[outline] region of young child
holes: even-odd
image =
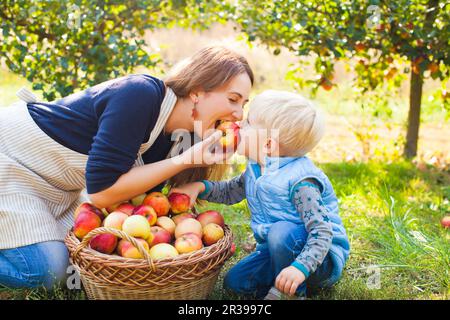
[[[305,155],[314,148],[325,133],[323,120],[310,101],[297,94],[270,90],[256,96],[251,103],[247,119],[241,122],[241,139],[236,152],[248,158],[248,164],[244,173],[228,181],[210,181],[192,182],[176,189],[188,194],[194,199],[199,198],[218,203],[233,204],[246,198],[251,212],[251,227],[257,242],[256,250],[233,266],[225,276],[224,286],[239,294],[254,294],[256,298],[281,299],[283,295],[304,298],[307,286],[328,287],[334,284],[340,277],[349,254],[349,242],[341,220],[338,214],[338,202],[332,186],[326,175],[312,163]]]

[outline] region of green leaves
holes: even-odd
[[[83,89],[108,79],[129,73],[137,66],[153,67],[161,61],[157,52],[150,52],[141,36],[149,29],[162,28],[177,24],[192,27],[206,28],[211,22],[223,20],[227,17],[212,18],[218,8],[230,6],[226,1],[206,3],[191,0],[181,1],[162,1],[150,0],[130,1],[125,4],[121,1],[81,0],[58,1],[54,0],[39,1],[5,0],[0,8],[0,59],[4,61],[10,70],[20,74],[32,82],[34,90],[43,90],[44,99],[50,100],[70,94],[76,89]]]

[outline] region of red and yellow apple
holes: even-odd
[[[172,217],[172,221],[177,225],[181,222],[189,218],[195,218],[195,215],[191,213],[187,212],[188,213],[184,213],[176,215]]]
[[[122,239],[123,240],[120,240],[117,246],[117,253],[121,256],[125,258],[141,259],[145,258],[144,257],[139,251],[136,247],[134,247],[132,243],[126,240]],[[147,242],[143,239],[137,238],[136,239],[144,248],[148,253],[149,251],[149,246]]]
[[[239,143],[239,129],[240,129],[239,125],[233,122],[229,121],[225,121],[221,123],[220,123],[216,130],[218,130],[222,131],[222,136],[219,141],[220,145],[222,146],[223,152],[237,151],[236,150],[236,149]]]
[[[115,212],[112,212],[107,216],[103,222],[103,226],[116,229],[121,230],[124,222],[129,216],[126,214],[122,212],[118,211],[113,211]]]
[[[173,220],[166,216],[162,216],[158,218],[157,217],[156,225],[166,230],[173,236],[174,236],[174,234],[176,226],[175,222]]]
[[[135,197],[130,200],[132,205],[137,206],[141,205],[146,197],[148,195],[145,193],[142,194]]]
[[[138,215],[134,215],[130,216],[123,222],[122,229],[124,232],[133,237],[140,238],[147,240],[151,235],[150,229],[150,225],[148,221],[144,216]]]
[[[187,212],[190,208],[190,198],[187,194],[181,193],[174,193],[176,192],[169,194],[168,198],[171,208],[171,212],[175,214],[179,214],[185,212]]]
[[[203,242],[208,246],[213,244],[217,242],[222,238],[224,237],[224,231],[222,227],[217,224],[213,223],[208,223],[203,229]]]
[[[171,258],[179,255],[179,254],[175,247],[170,244],[164,243],[159,243],[152,247],[149,252],[150,257],[154,260],[162,259],[167,258]]]
[[[199,250],[204,247],[203,246],[202,239],[197,235],[193,233],[188,233],[183,235],[176,239],[175,243],[175,247],[180,254],[187,253]]]
[[[114,204],[105,208],[108,213],[112,213],[112,212],[116,211],[117,207],[122,204],[127,202],[120,202],[115,204]]]
[[[89,211],[95,213],[102,221],[105,217],[105,215],[102,210],[99,209],[90,203],[86,202],[84,202],[77,207],[74,213],[74,219],[76,219],[80,212],[85,211]]]
[[[113,211],[119,211],[124,213],[130,216],[133,214],[133,210],[136,208],[131,204],[126,202],[121,204]]]
[[[100,227],[102,222],[98,215],[91,211],[83,211],[79,212],[75,220],[74,227],[74,232],[75,236],[79,239],[81,239],[88,233],[96,228]]]
[[[118,241],[117,237],[114,235],[106,233],[107,234],[100,234],[93,237],[90,241],[90,246],[92,249],[102,253],[108,254],[112,254],[116,248]]]
[[[204,227],[208,224],[210,223],[214,223],[219,225],[224,228],[224,219],[222,215],[218,212],[214,210],[208,210],[204,212],[199,214],[196,219],[201,223],[202,227]]]
[[[168,215],[170,208],[170,204],[167,198],[163,193],[159,192],[152,192],[144,198],[142,204],[151,206],[156,212],[158,217]]]
[[[156,223],[158,217],[156,212],[151,206],[145,205],[140,205],[136,207],[132,214],[133,215],[140,215],[145,217],[148,221],[151,227],[152,226]]]
[[[175,238],[177,239],[183,235],[188,233],[192,233],[197,235],[198,237],[202,238],[203,233],[201,223],[198,221],[192,218],[187,218],[181,222],[176,226],[175,233]]]
[[[157,226],[153,226],[152,228],[151,226],[151,231],[152,235],[151,240],[148,240],[150,247],[160,243],[170,243],[172,239],[172,235],[166,230],[161,227]]]

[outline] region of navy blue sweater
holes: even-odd
[[[82,91],[48,103],[28,103],[28,109],[32,118],[45,133],[62,145],[70,149],[88,156],[86,171],[86,183],[88,193],[95,193],[103,190],[114,184],[120,176],[131,169],[136,159],[141,144],[148,141],[151,131],[156,123],[165,93],[165,89],[163,81],[148,75],[136,74],[115,79],[104,82]],[[161,133],[149,150],[143,154],[144,163],[156,162],[164,159],[173,143],[169,135]]]

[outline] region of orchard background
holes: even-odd
[[[268,88],[297,91],[314,100],[327,114],[327,135],[310,156],[329,176],[339,197],[341,213],[351,241],[352,253],[342,279],[333,289],[314,293],[312,299],[448,299],[450,294],[450,233],[440,226],[440,219],[450,213],[450,125],[449,121],[450,3],[445,1],[274,1],[239,0],[235,1],[127,1],[127,6],[118,1],[81,0],[61,1],[15,1],[5,0],[0,8],[0,106],[6,107],[16,100],[15,93],[22,86],[33,89],[41,99],[52,100],[108,79],[130,73],[146,72],[161,77],[174,63],[207,45],[222,43],[247,56],[256,75],[256,83],[252,96]],[[213,204],[205,206],[221,210],[236,236],[237,253],[226,265],[223,272],[255,248],[249,225],[249,213],[244,202],[229,207]],[[43,290],[11,290],[0,287],[0,299],[85,299],[83,291],[58,288],[51,292]],[[223,291],[219,280],[212,297],[220,299],[236,298]],[[230,177],[238,174],[245,168],[237,162],[229,173]]]

